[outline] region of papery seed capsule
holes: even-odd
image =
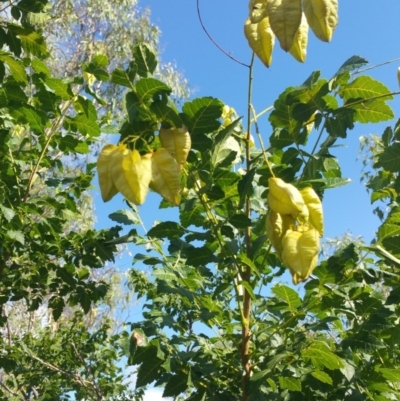
[[[278,39],[280,43],[281,48],[286,51],[289,51],[293,44],[295,37],[295,35],[301,23],[302,9],[301,0],[268,0],[267,4],[267,8],[270,25],[272,30]]]
[[[268,17],[264,17],[259,23],[252,23],[249,18],[246,20],[244,28],[245,35],[248,41],[250,47],[263,63],[265,65],[268,67],[272,64],[272,54],[275,40],[275,36],[270,27]]]
[[[174,205],[179,205],[181,199],[180,192],[179,167],[176,161],[167,150],[163,148],[159,148],[155,153],[150,154],[151,160],[151,165],[152,177],[149,186],[152,190],[158,193],[162,196],[169,202]],[[148,157],[149,155],[144,155]]]
[[[131,151],[123,144],[119,144],[117,150],[113,152],[110,163],[111,167],[111,175],[117,189],[126,199],[135,204],[139,205],[143,203],[146,197],[151,177],[151,164],[150,160],[142,159],[138,151],[136,150]]]
[[[257,23],[261,21],[266,15],[267,17],[267,0],[250,0],[249,5],[249,17],[252,23]]]
[[[301,195],[298,189],[292,185],[285,183],[282,179],[273,177],[268,179],[269,187],[269,191],[267,199],[268,204],[271,209],[277,213],[283,214],[287,214],[292,215],[295,219],[303,210],[305,204]]]
[[[167,149],[170,153],[176,160],[181,171],[185,163],[191,147],[191,138],[187,128],[184,124],[181,128],[173,128],[167,129],[162,127],[159,132],[159,137],[163,148]]]
[[[106,144],[102,149],[98,157],[97,162],[97,167],[98,177],[101,193],[102,198],[104,202],[110,201],[109,200],[118,193],[118,191],[111,176],[110,171],[110,162],[112,153],[117,149],[117,146],[112,144]]]
[[[282,239],[288,229],[295,224],[295,221],[291,215],[282,215],[271,210],[267,213],[266,224],[266,229],[267,235],[272,245],[276,251],[279,257],[281,257],[282,251]]]
[[[300,192],[307,207],[309,212],[309,224],[316,229],[322,238],[324,230],[323,213],[322,204],[320,199],[313,189],[312,187],[307,187],[300,190]]]
[[[307,21],[314,34],[321,40],[327,42],[331,41],[333,33],[338,23],[338,0],[303,0],[303,6]]]
[[[292,56],[299,62],[305,62],[306,58],[307,51],[308,35],[308,31],[309,27],[304,13],[303,12],[300,26],[296,32],[293,44],[289,51]]]
[[[282,260],[289,269],[292,275],[293,283],[297,284],[307,279],[315,268],[318,262],[319,242],[318,231],[311,227],[308,231],[303,232],[293,231],[288,229],[282,240],[282,245],[283,249],[282,254]]]

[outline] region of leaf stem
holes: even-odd
[[[251,297],[246,287],[244,288],[243,311],[242,336],[241,357],[244,374],[242,380],[242,400],[246,401],[250,400],[246,390],[247,384],[250,378],[251,370],[251,365],[249,356],[251,332],[250,331]],[[250,127],[251,129],[252,97],[253,69],[254,61],[254,54],[253,52],[250,64],[249,74],[248,97],[247,131],[246,144],[246,168],[248,172],[251,168],[250,149]],[[246,256],[251,259],[251,228],[246,226],[245,235]],[[251,271],[250,267],[246,265],[245,269],[242,275],[242,280],[250,285],[251,277]],[[246,194],[246,215],[250,220],[251,214],[251,206],[250,197]]]

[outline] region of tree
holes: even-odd
[[[304,188],[310,186],[318,199],[326,192],[346,183],[332,150],[337,138],[344,138],[355,123],[386,121],[395,117],[387,102],[395,94],[373,78],[357,72],[367,61],[356,55],[345,62],[329,81],[316,71],[299,87],[290,87],[278,96],[268,117],[272,130],[267,150],[261,144],[267,140],[258,132],[256,112],[252,113],[251,97],[246,122],[217,98],[205,97],[186,101],[178,111],[169,86],[153,76],[157,68],[156,55],[145,44],[136,44],[129,64],[106,71],[110,59],[98,53],[82,65],[83,71],[96,77],[100,84],[109,80],[125,90],[125,113],[119,129],[119,146],[107,147],[100,153],[104,194],[107,200],[118,191],[126,195],[128,208],[110,215],[116,223],[133,226],[128,234],[120,237],[121,225],[105,230],[66,231],[63,211],[68,210],[69,217],[80,216],[76,201],[91,182],[96,166],[89,164],[86,171],[73,179],[47,174],[65,166],[54,154],[86,154],[107,122],[96,111],[97,97],[84,97],[81,91],[91,76],[68,79],[54,78],[45,64],[43,39],[29,22],[29,12],[42,12],[45,0],[28,3],[22,0],[10,12],[22,25],[6,24],[2,37],[9,50],[1,52],[0,62],[5,66],[2,84],[3,104],[1,148],[4,164],[0,177],[2,240],[1,300],[4,304],[22,299],[35,311],[48,294],[54,320],[61,319],[66,306],[80,305],[84,313],[91,313],[108,292],[104,282],[91,279],[89,272],[112,260],[117,244],[129,242],[145,246],[146,252],[136,254],[129,282],[138,297],[145,299],[142,321],[131,323],[130,328],[110,337],[105,326],[87,330],[78,314],[73,326],[36,338],[15,335],[3,338],[1,366],[5,377],[1,383],[4,399],[65,398],[73,390],[77,399],[138,399],[150,383],[164,387],[164,396],[194,400],[288,400],[321,399],[334,400],[397,399],[399,378],[397,357],[399,252],[398,243],[398,157],[399,121],[385,130],[375,151],[368,183],[373,201],[389,201],[390,212],[384,213],[375,243],[371,246],[350,242],[313,268],[315,245],[294,246],[298,259],[313,251],[309,266],[291,266],[287,236],[301,236],[322,226],[307,215],[319,208],[317,199],[308,202]],[[142,236],[137,233],[138,213],[133,203],[142,203],[148,186],[164,195],[160,208],[173,208],[178,204],[178,221],[162,221]],[[122,353],[137,372],[136,393],[130,392],[114,362]],[[290,267],[295,282],[309,278],[301,295],[292,287],[273,283]],[[190,134],[191,147],[180,173],[178,155],[183,150],[176,136]],[[271,211],[290,219],[290,225],[275,224],[271,233]],[[272,196],[291,208],[301,206],[297,212],[274,210]],[[35,178],[50,188],[43,194],[33,192]],[[174,138],[171,149],[160,133],[162,129]],[[144,275],[140,268],[144,265],[151,267],[152,277]],[[179,193],[171,183],[180,178],[183,189]],[[251,134],[255,130],[261,146],[255,147]],[[21,59],[17,42],[29,56]],[[170,167],[156,160],[163,153]],[[160,176],[166,181],[161,188],[154,183]],[[7,333],[7,316],[3,314],[3,324]],[[30,135],[16,135],[22,130]],[[173,196],[164,193],[167,187]]]

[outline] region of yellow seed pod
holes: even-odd
[[[110,201],[109,200],[118,193],[118,191],[111,176],[110,171],[110,162],[112,153],[118,148],[116,145],[110,144],[106,144],[102,149],[98,157],[97,162],[97,168],[99,184],[102,198],[104,202]]]
[[[303,0],[303,5],[305,16],[310,27],[316,36],[321,40],[326,42],[330,42],[334,31],[338,23],[338,0]]]
[[[113,152],[110,163],[112,178],[117,189],[126,199],[135,204],[139,205],[143,203],[146,197],[151,177],[151,160],[142,159],[137,150],[130,151],[124,144],[119,144],[117,150]]]
[[[276,213],[292,215],[295,219],[303,210],[305,205],[302,197],[298,189],[292,185],[285,183],[282,179],[273,177],[268,179],[269,185],[269,191],[267,199],[268,204],[271,210],[275,211]]]
[[[260,22],[263,18],[267,16],[267,0],[250,0],[249,5],[249,17],[252,23],[256,23]]]
[[[167,150],[173,157],[177,162],[181,171],[185,163],[191,147],[191,138],[187,128],[184,124],[181,128],[173,128],[167,129],[162,127],[159,132],[159,138],[163,148],[167,149]]]
[[[276,251],[279,257],[281,257],[282,251],[282,239],[288,229],[294,225],[295,221],[291,215],[282,215],[271,210],[267,213],[266,225],[266,229],[267,235],[272,245]]]
[[[151,155],[151,167],[152,177],[149,186],[152,190],[158,193],[162,196],[169,202],[174,205],[179,205],[181,198],[180,192],[179,169],[177,162],[166,149],[160,148]],[[150,155],[144,155],[147,157]]]
[[[301,22],[302,10],[302,0],[268,0],[267,5],[267,9],[270,25],[272,30],[278,39],[280,43],[281,48],[286,51],[289,51],[292,46],[295,39],[295,36]]]
[[[397,76],[399,86],[400,88],[400,67],[398,67]]]
[[[309,27],[304,13],[303,12],[301,20],[301,24],[296,32],[293,44],[289,51],[292,56],[299,62],[305,62],[306,58],[307,51],[308,35],[308,31]]]
[[[259,23],[252,23],[250,19],[246,20],[244,28],[244,32],[247,39],[250,47],[263,63],[265,66],[269,67],[272,62],[272,54],[275,40],[275,36],[271,29],[268,17],[264,17]]]
[[[320,199],[313,189],[312,187],[307,187],[300,190],[302,196],[306,206],[309,212],[309,224],[316,229],[322,238],[324,230],[323,213],[322,204]]]
[[[293,284],[297,284],[307,279],[315,268],[318,262],[319,242],[318,231],[311,227],[308,231],[303,232],[293,231],[288,229],[282,240],[282,245],[283,249],[282,254],[282,260],[289,269],[292,275]]]

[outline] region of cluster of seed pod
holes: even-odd
[[[104,146],[99,155],[97,162],[98,175],[100,188],[103,201],[107,202],[119,192],[128,200],[137,205],[144,203],[149,188],[158,193],[173,205],[178,205],[181,199],[179,175],[186,161],[191,145],[190,135],[186,127],[182,126],[181,128],[160,128],[159,137],[162,147],[153,152],[142,155],[136,150],[131,150],[124,142],[117,145],[108,144]]]
[[[323,235],[323,214],[321,201],[311,186],[299,190],[295,187],[278,178],[269,178],[269,191],[267,199],[269,207],[266,224],[266,229],[269,240],[280,258],[289,269],[292,275],[293,283],[296,284],[306,280],[310,275],[316,266],[318,261],[318,253],[320,248],[319,237]]]
[[[306,58],[306,54],[308,38],[308,28],[310,27],[316,36],[322,41],[329,42],[338,23],[338,0],[250,0],[249,5],[249,18],[245,21],[244,31],[250,47],[254,52],[267,67],[271,66],[272,58],[272,52],[274,47],[275,37],[279,40],[282,49],[289,52],[297,61],[304,62]]]

